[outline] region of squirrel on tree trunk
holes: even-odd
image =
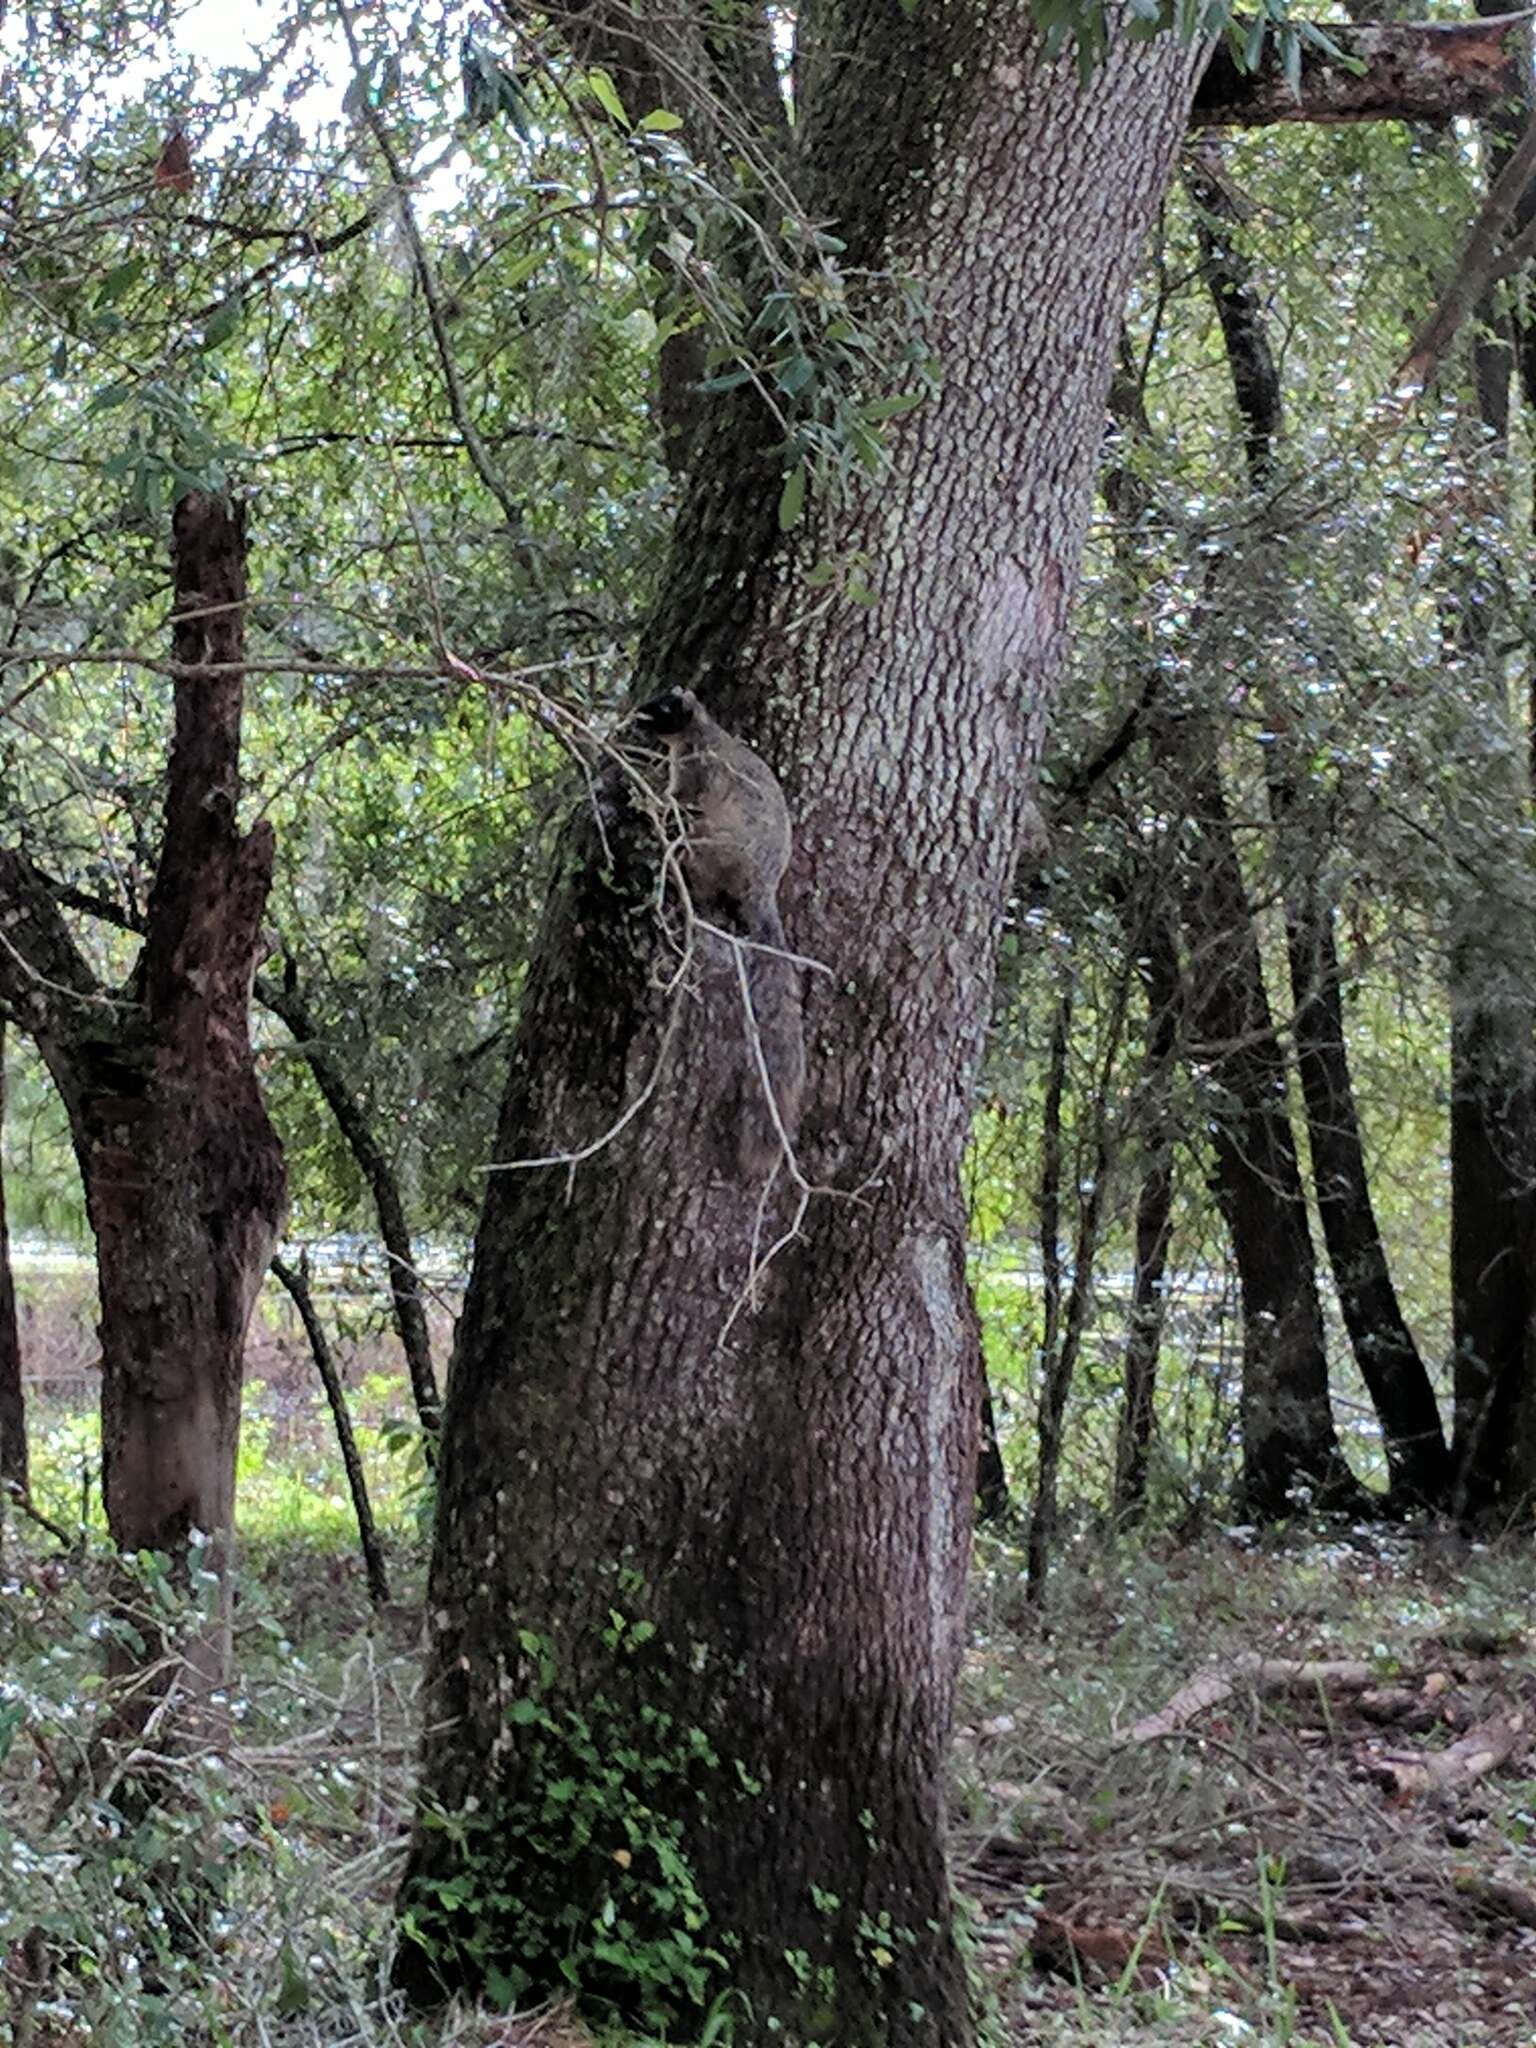
[[[743,1064],[737,1158],[744,1177],[763,1178],[794,1143],[804,1082],[803,1019],[798,969],[787,953],[777,897],[792,848],[791,826],[782,788],[766,760],[710,717],[691,690],[674,688],[639,706],[634,719],[642,731],[665,742],[669,753],[669,792],[688,825],[683,867],[696,914],[740,937],[737,951],[747,998],[743,1005]]]

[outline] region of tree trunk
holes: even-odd
[[[0,1155],[0,1526],[4,1523],[7,1499],[26,1499],[29,1491],[29,1461],[19,1328],[11,1262],[6,1208],[3,1159]],[[4,1020],[0,1017],[0,1141],[3,1141],[6,1089]]]
[[[1201,716],[1183,724],[1184,748],[1178,764],[1189,794],[1199,842],[1190,854],[1185,896],[1191,1053],[1212,1091],[1210,1116],[1217,1192],[1231,1235],[1243,1309],[1242,1496],[1246,1512],[1265,1519],[1296,1513],[1299,1506],[1352,1506],[1359,1493],[1338,1446],[1331,1410],[1323,1320],[1317,1288],[1315,1259],[1287,1097],[1287,1069],[1269,1004],[1251,909],[1220,776],[1214,734]]]
[[[1454,812],[1446,823],[1456,887],[1450,904],[1452,1297],[1455,1346],[1453,1462],[1457,1514],[1496,1524],[1536,1510],[1536,1004],[1531,963],[1536,940],[1536,891],[1527,848],[1532,793],[1511,720],[1503,658],[1494,650],[1503,609],[1479,536],[1512,514],[1508,451],[1511,374],[1526,339],[1485,299],[1463,377],[1463,417],[1458,450],[1466,478],[1457,526],[1464,544],[1448,554],[1453,583],[1444,605],[1447,660],[1460,674],[1465,714],[1458,729]],[[1486,124],[1491,172],[1496,176],[1517,145],[1532,96],[1525,86],[1509,108]],[[1528,193],[1508,226],[1513,235],[1529,222],[1536,201]]]
[[[977,1519],[983,1524],[997,1530],[1004,1530],[1011,1526],[1015,1514],[997,1427],[995,1404],[989,1377],[983,1372],[981,1392],[980,1436],[977,1461],[976,1498]]]
[[[1133,1289],[1124,1368],[1122,1413],[1117,1434],[1114,1506],[1117,1517],[1133,1522],[1144,1510],[1150,1451],[1154,1433],[1156,1380],[1166,1311],[1165,1277],[1172,1216],[1174,1130],[1167,1106],[1168,1080],[1179,1038],[1183,997],[1175,928],[1157,901],[1152,902],[1142,928],[1133,920],[1127,935],[1139,952],[1148,1016],[1146,1067],[1151,1123],[1147,1136],[1147,1157],[1136,1208]]]
[[[1326,823],[1299,794],[1305,769],[1292,766],[1291,714],[1278,681],[1271,678],[1264,694],[1273,734],[1263,750],[1266,783],[1285,884],[1285,921],[1298,1062],[1319,1214],[1344,1320],[1358,1366],[1381,1423],[1395,1505],[1432,1507],[1445,1500],[1450,1464],[1433,1384],[1401,1311],[1372,1202],[1344,1032],[1342,990],[1332,904],[1324,894],[1319,853]],[[1190,191],[1201,211],[1199,233],[1206,279],[1221,325],[1237,408],[1244,427],[1248,481],[1257,495],[1272,481],[1284,414],[1280,374],[1247,258],[1238,245],[1235,209],[1216,160],[1210,176],[1198,168],[1189,174]]]
[[[1060,992],[1054,1009],[1043,1110],[1039,1212],[1042,1294],[1037,1413],[1037,1466],[1027,1553],[1027,1595],[1036,1605],[1041,1600],[1055,1531],[1057,1474],[1066,1401],[1073,1364],[1061,1340],[1064,1285],[1064,1267],[1061,1238],[1061,1202],[1064,1167],[1062,1117],[1071,1022],[1071,984]]]
[[[66,1105],[95,1239],[101,1308],[103,1484],[110,1531],[122,1551],[156,1550],[184,1560],[193,1530],[211,1537],[213,1565],[221,1567],[231,1535],[243,1348],[249,1315],[274,1243],[285,1188],[281,1154],[260,1098],[248,1034],[249,999],[274,848],[268,824],[242,836],[237,825],[245,583],[242,519],[224,500],[192,492],[175,509],[175,722],[162,841],[142,950],[126,988],[116,994],[100,989],[66,928],[45,878],[21,855],[0,851],[0,904],[8,907],[11,949],[0,964],[0,999],[35,1037]],[[228,1641],[216,1634],[196,1648],[209,1678],[219,1677]]]
[[[429,1468],[435,1463],[441,1407],[421,1282],[398,1175],[339,1065],[327,1050],[324,1035],[297,986],[262,978],[257,985],[258,997],[289,1029],[372,1195],[385,1255],[393,1318],[403,1352]]]
[[[1296,1018],[1295,1033],[1318,1209],[1343,1315],[1359,1369],[1381,1424],[1390,1477],[1390,1496],[1395,1506],[1433,1508],[1446,1501],[1451,1467],[1433,1384],[1400,1308],[1372,1201],[1345,1042],[1341,978],[1331,911],[1319,900],[1314,877],[1298,880],[1287,915],[1287,941]]]
[[[912,276],[926,296],[943,389],[892,432],[892,475],[779,539],[783,459],[750,393],[722,404],[701,449],[637,684],[697,682],[713,711],[782,767],[798,842],[781,904],[793,947],[829,969],[806,977],[808,1088],[798,1144],[811,1198],[720,1178],[711,1141],[731,1102],[742,1024],[734,979],[700,936],[679,996],[658,987],[651,861],[608,868],[582,825],[570,835],[520,1019],[496,1156],[504,1162],[591,1146],[644,1093],[644,1107],[585,1165],[492,1175],[445,1408],[421,1816],[402,1898],[400,1977],[422,1994],[487,1982],[533,1994],[565,1985],[686,2025],[727,1985],[740,2037],[935,2044],[970,2038],[970,2002],[944,1861],[944,1761],[961,1631],[980,1384],[959,1175],[1002,915],[1076,571],[1122,294],[1186,115],[1198,53],[1119,41],[1088,89],[1021,35],[1016,8],[820,8],[802,24],[798,139],[810,218],[835,218],[847,268]],[[789,563],[859,552],[873,565],[877,604],[806,603]]]
[[[296,1269],[275,1256],[269,1268],[291,1299],[299,1315],[331,1412],[355,1515],[371,1600],[376,1608],[383,1608],[390,1601],[387,1571],[367,1488],[366,1478],[340,1375],[309,1284],[307,1252]]]

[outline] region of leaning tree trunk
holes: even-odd
[[[893,474],[783,542],[776,531],[783,462],[750,393],[726,400],[705,436],[637,682],[696,682],[726,725],[748,732],[783,772],[798,832],[783,905],[792,945],[827,968],[806,978],[807,1099],[800,1129],[805,1214],[782,1175],[770,1204],[713,1165],[742,1027],[730,966],[662,989],[647,873],[615,875],[584,828],[574,827],[529,978],[496,1156],[540,1158],[593,1143],[649,1087],[643,1110],[584,1165],[492,1175],[446,1403],[432,1587],[422,1814],[402,1895],[400,1977],[423,1994],[487,1981],[533,1994],[566,1984],[683,2025],[727,1985],[738,2036],[902,2043],[968,2039],[969,1997],[944,1856],[944,1760],[958,1655],[980,1388],[959,1173],[1021,812],[1054,678],[1099,444],[1114,334],[1131,261],[1164,184],[1197,68],[1195,52],[1119,42],[1086,90],[1070,62],[1046,63],[1012,7],[898,9],[831,5],[805,20],[799,132],[810,218],[835,217],[849,267],[909,275],[925,290],[943,389],[892,433]],[[790,565],[860,551],[873,566],[875,606],[806,601]]]
[[[242,1363],[247,1322],[275,1240],[284,1192],[283,1160],[258,1090],[248,1027],[249,1000],[272,861],[272,829],[263,822],[243,836],[237,825],[245,578],[242,518],[223,499],[192,492],[175,509],[175,726],[162,839],[142,949],[126,987],[111,993],[98,984],[64,923],[48,880],[22,855],[0,852],[0,905],[9,911],[10,977],[0,968],[0,997],[37,1042],[65,1102],[95,1239],[101,1309],[103,1486],[111,1535],[123,1551],[156,1550],[184,1560],[192,1531],[208,1534],[219,1567],[232,1529]],[[228,1650],[218,1631],[195,1647],[208,1676],[217,1676]]]
[[[358,1095],[327,1045],[324,1032],[297,985],[286,978],[280,981],[259,980],[257,997],[285,1024],[295,1040],[357,1166],[369,1186],[385,1254],[393,1320],[402,1349],[429,1469],[435,1462],[441,1408],[423,1288],[396,1167],[385,1150]]]
[[[10,1253],[3,1162],[0,1158],[0,1524],[4,1523],[7,1499],[26,1499],[29,1485],[28,1445],[19,1328]],[[6,1091],[4,1019],[0,1017],[0,1139],[3,1139]]]
[[[1292,758],[1308,748],[1291,740],[1292,716],[1280,677],[1270,677],[1265,695],[1274,732],[1263,750],[1266,784],[1283,867],[1288,964],[1296,1014],[1295,1042],[1318,1210],[1344,1322],[1359,1369],[1380,1420],[1394,1506],[1440,1506],[1449,1488],[1450,1463],[1433,1384],[1402,1312],[1374,1209],[1344,1030],[1343,989],[1331,901],[1325,890],[1319,850],[1325,823],[1301,797],[1306,767]],[[1222,330],[1236,406],[1244,427],[1247,479],[1257,498],[1273,482],[1284,414],[1282,382],[1259,291],[1239,240],[1240,220],[1216,152],[1208,145],[1186,161],[1186,181],[1200,213],[1197,228],[1206,281]],[[1251,555],[1243,572],[1251,583],[1257,566]],[[1258,548],[1258,567],[1270,550]]]

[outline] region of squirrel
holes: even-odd
[[[689,827],[683,866],[693,904],[703,918],[738,932],[752,944],[743,953],[751,1011],[745,1022],[737,1159],[744,1176],[757,1179],[770,1172],[796,1134],[804,1082],[804,1051],[801,994],[797,968],[785,954],[785,933],[776,899],[792,850],[791,824],[783,792],[770,766],[756,751],[713,720],[690,689],[670,689],[638,707],[633,720],[644,733],[667,743],[670,791]],[[777,1123],[763,1084],[757,1049],[771,1084]]]

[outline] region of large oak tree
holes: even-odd
[[[636,693],[685,683],[777,765],[797,827],[784,907],[791,946],[817,963],[805,982],[809,1079],[797,1168],[764,1194],[720,1163],[739,1070],[742,1006],[729,944],[656,915],[654,846],[619,804],[573,819],[530,975],[443,1422],[422,1806],[401,1903],[399,1979],[421,1996],[461,1986],[530,1995],[564,1986],[672,2021],[733,1989],[739,2030],[760,2038],[955,2041],[971,2020],[945,1869],[943,1760],[960,1637],[979,1370],[958,1179],[1004,901],[1022,844],[1099,448],[1114,336],[1130,271],[1190,113],[1203,52],[1114,34],[1091,82],[1047,55],[1012,7],[836,1],[800,11],[792,130],[765,90],[766,28],[753,10],[694,34],[686,13],[584,18],[628,95],[630,118],[686,92],[703,130],[727,108],[759,122],[761,157],[791,180],[807,219],[834,221],[846,276],[914,286],[943,382],[892,434],[890,473],[792,517],[781,427],[748,385],[685,422],[689,483],[636,675]],[[868,604],[843,596],[846,564],[868,577]],[[1325,119],[1384,112],[1359,97]]]

